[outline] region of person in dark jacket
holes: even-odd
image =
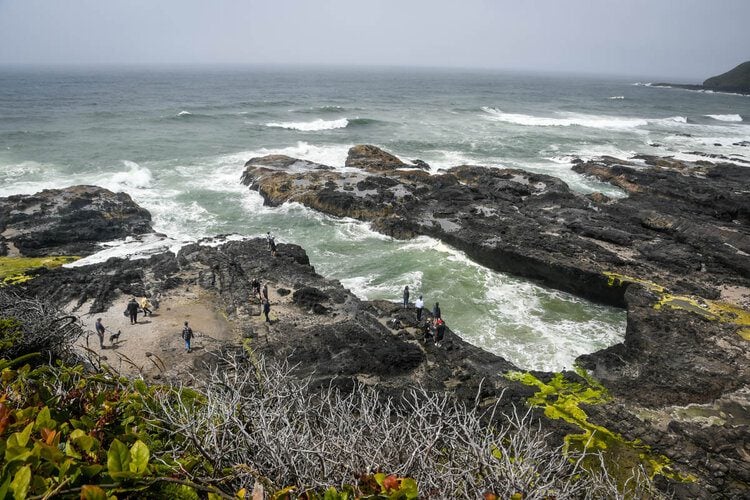
[[[404,287],[403,296],[403,300],[404,308],[408,308],[410,294],[408,285]]]
[[[97,318],[95,325],[96,332],[99,339],[100,344],[100,348],[104,349],[103,340],[104,340],[105,328],[103,324],[102,323],[102,318]]]
[[[265,299],[263,301],[263,312],[265,316],[265,321],[269,323],[271,322],[269,317],[270,309],[270,304],[269,300]]]
[[[193,332],[188,323],[188,321],[184,321],[184,327],[181,334],[182,337],[185,342],[185,348],[187,353],[191,353],[191,340],[194,336]]]
[[[128,303],[126,310],[130,319],[132,325],[137,323],[137,318],[139,307],[139,305],[133,296]]]
[[[433,319],[441,318],[441,312],[438,301],[436,302],[433,308],[432,315],[433,313]]]

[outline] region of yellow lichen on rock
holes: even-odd
[[[28,271],[41,267],[50,268],[55,268],[74,261],[81,258],[77,256],[50,256],[48,257],[0,257],[0,285],[9,285],[22,283],[33,278],[33,276],[28,274]]]
[[[620,286],[624,284],[635,283],[642,285],[658,297],[653,307],[658,310],[666,306],[672,309],[684,310],[699,315],[708,320],[734,324],[739,328],[737,332],[744,340],[750,340],[750,312],[736,305],[723,302],[704,299],[696,296],[671,294],[662,286],[650,281],[615,273],[606,272],[602,273],[607,277],[609,286]]]
[[[601,452],[605,460],[605,466],[624,485],[634,468],[643,467],[651,478],[660,475],[677,480],[690,480],[671,471],[669,459],[665,456],[652,453],[650,447],[637,440],[629,441],[605,427],[590,422],[587,414],[581,405],[595,405],[607,403],[612,399],[606,389],[583,370],[577,370],[578,374],[584,379],[583,384],[566,379],[562,373],[556,373],[550,381],[546,383],[530,373],[514,372],[506,374],[507,378],[539,389],[536,393],[527,400],[528,405],[543,408],[546,417],[554,420],[560,419],[581,429],[581,433],[566,435],[565,440],[565,452],[575,451]],[[600,465],[597,456],[593,454],[583,461],[587,467],[593,469]]]

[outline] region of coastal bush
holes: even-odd
[[[76,317],[70,315],[52,303],[36,298],[24,297],[4,287],[0,293],[0,356],[9,360],[22,356],[37,353],[47,358],[75,360],[76,356],[71,349],[71,345],[83,332],[82,326]]]

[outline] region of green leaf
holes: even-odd
[[[142,441],[138,440],[133,445],[130,450],[130,459],[129,470],[134,473],[143,474],[146,470],[150,456],[150,450]]]
[[[17,432],[11,435],[7,443],[8,448],[13,447],[18,447],[25,448],[28,442],[32,431],[33,426],[32,422],[26,426],[22,432]]]
[[[40,431],[43,428],[55,429],[56,423],[51,417],[49,408],[45,406],[37,415],[34,428],[36,431]]]
[[[221,497],[215,493],[209,492],[208,495],[208,500],[221,500]]]
[[[0,486],[0,499],[5,499],[7,496],[8,491],[10,486],[11,478],[10,474],[5,475],[5,479]]]
[[[131,460],[129,451],[126,445],[116,439],[114,439],[108,452],[107,459],[107,465],[109,474],[114,478],[123,475],[124,472],[129,472],[129,465]]]
[[[13,491],[15,500],[25,500],[29,489],[31,478],[31,469],[28,465],[23,467],[16,472],[15,476],[10,485],[10,487]]]
[[[94,485],[86,485],[82,487],[80,499],[83,500],[107,500],[108,498],[106,493],[103,489],[98,486]]]
[[[405,494],[406,499],[410,500],[417,499],[419,496],[417,483],[414,479],[410,478],[403,478],[401,481],[400,491]]]

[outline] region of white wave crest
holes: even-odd
[[[176,115],[179,116],[184,116],[193,115],[189,111],[183,110]]]
[[[349,121],[345,118],[340,118],[342,119],[330,120],[317,119],[310,122],[273,122],[264,124],[268,127],[303,131],[313,131],[330,130],[344,128],[348,127]]]
[[[687,117],[677,116],[660,119],[651,119],[579,114],[571,113],[559,118],[553,117],[545,117],[514,113],[506,113],[498,109],[489,107],[482,107],[483,111],[490,115],[490,119],[503,122],[527,126],[553,126],[562,127],[577,126],[593,128],[614,129],[631,129],[646,126],[650,124],[659,124],[666,125],[676,123],[687,123]]]
[[[623,96],[611,96],[607,98],[611,100],[623,100],[626,98]]]
[[[743,118],[738,114],[709,114],[704,116],[714,119],[718,121],[731,122],[742,122]]]
[[[153,180],[151,171],[147,168],[140,165],[134,162],[125,160],[123,164],[128,167],[128,171],[115,173],[111,179],[112,183],[119,187],[121,189],[126,191],[129,188],[147,189],[151,186]]]

